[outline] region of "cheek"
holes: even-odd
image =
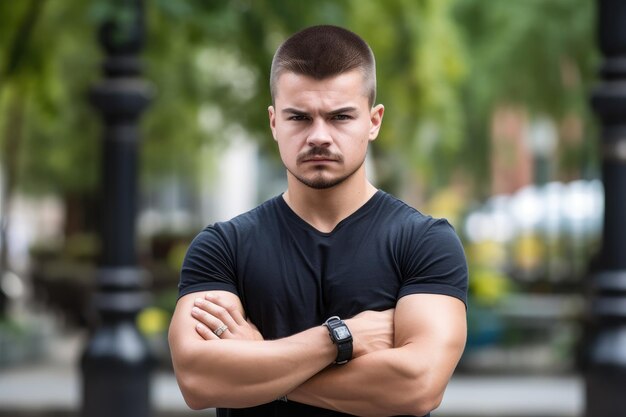
[[[285,164],[289,163],[292,160],[294,160],[298,152],[298,150],[295,145],[295,143],[291,141],[277,140],[279,153],[281,158]]]
[[[365,151],[370,141],[369,138],[369,131],[366,127],[361,127],[353,131],[350,136],[352,140],[350,141],[351,147],[355,152],[358,149],[362,149]]]

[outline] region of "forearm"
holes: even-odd
[[[463,352],[466,336],[465,306],[460,302],[450,297],[427,294],[416,294],[401,298],[396,307],[394,319],[395,329],[394,348],[379,349],[358,357],[344,366],[335,366],[321,372],[288,394],[289,399],[308,404],[362,416],[401,415],[424,415],[439,406],[446,386]]]
[[[177,378],[185,399],[190,407],[196,409],[212,407],[247,407],[269,402],[289,392],[326,367],[332,362],[336,354],[336,349],[329,339],[326,330],[321,327],[317,327],[284,339],[269,341],[224,340],[208,341],[200,339],[188,340],[183,344],[172,343],[172,355]]]
[[[405,347],[378,351],[355,359],[344,366],[335,366],[321,372],[288,394],[290,400],[361,416],[401,415],[425,415],[438,405],[449,375],[441,375],[431,368],[426,355],[420,357],[415,355],[415,351],[411,345]]]

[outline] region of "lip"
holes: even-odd
[[[337,162],[337,160],[328,158],[311,158],[303,160],[303,162],[316,163],[324,163]]]

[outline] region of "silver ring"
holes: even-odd
[[[228,326],[224,324],[223,324],[215,330],[214,333],[217,337],[220,337],[227,329],[228,331]]]

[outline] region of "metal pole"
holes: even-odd
[[[598,25],[599,43],[604,59],[600,74],[601,82],[592,95],[592,105],[601,123],[602,145],[602,171],[605,194],[605,208],[602,245],[597,272],[591,276],[590,330],[585,349],[586,417],[611,417],[623,415],[626,405],[626,317],[626,23],[626,3],[622,0],[598,0]]]
[[[86,346],[81,362],[83,379],[82,416],[87,417],[146,417],[150,415],[150,376],[153,360],[146,342],[136,327],[135,320],[137,313],[147,305],[146,274],[137,264],[135,233],[138,145],[139,140],[138,119],[149,103],[151,90],[148,83],[140,78],[141,70],[139,55],[143,46],[143,7],[141,0],[123,0],[116,3],[114,12],[99,30],[99,40],[106,54],[103,69],[105,77],[91,92],[92,105],[100,112],[103,121],[102,162],[101,241],[102,249],[93,304],[99,316],[99,322]]]

